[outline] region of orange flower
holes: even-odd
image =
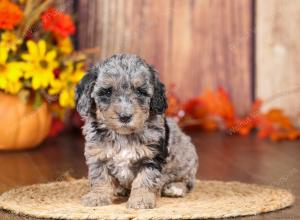
[[[291,118],[284,114],[284,112],[280,109],[271,109],[263,114],[261,109],[263,102],[257,98],[253,104],[251,110],[245,117],[239,117],[235,115],[234,107],[227,92],[221,87],[216,90],[206,90],[200,95],[183,102],[182,103],[172,90],[168,95],[169,108],[166,113],[168,116],[175,117],[181,127],[192,127],[196,126],[206,131],[223,130],[227,131],[230,134],[249,135],[251,131],[256,130],[258,138],[267,138],[273,141],[290,140],[300,139],[300,129],[293,125]]]
[[[226,91],[221,87],[219,87],[216,91],[208,90],[204,91],[203,95],[200,98],[200,100],[203,104],[209,114],[213,116],[217,116],[221,118],[222,118],[225,127],[227,128],[233,126],[235,118],[235,114],[233,105]]]
[[[7,0],[0,0],[0,29],[12,30],[17,24],[19,24],[23,17],[23,14],[20,8],[15,4]]]
[[[259,120],[260,122],[261,115],[261,111],[262,101],[258,99],[254,101],[254,102],[252,105],[251,110],[249,114],[243,118],[237,118],[235,122],[234,121],[234,125],[230,130],[230,132],[233,133],[237,132],[239,134],[244,136],[249,134],[253,129],[257,127]]]
[[[181,124],[185,125],[190,124],[198,124],[205,130],[215,130],[218,128],[223,129],[231,127],[234,125],[235,119],[234,109],[229,97],[227,93],[224,89],[220,87],[215,91],[210,90],[206,90],[203,94],[197,97],[193,98],[186,102],[182,104],[182,108],[185,113],[184,117]]]
[[[283,111],[279,109],[270,109],[269,111],[265,113],[260,116],[257,122],[258,133],[258,137],[263,138],[269,138],[274,141],[289,140],[295,140],[299,138],[300,138],[300,130],[299,130],[292,124],[291,120],[288,116],[284,115]]]
[[[44,12],[41,18],[42,20],[43,28],[47,31],[48,31],[52,32],[55,36],[56,37],[60,37],[64,38],[75,33],[75,26],[72,19],[70,15],[67,15],[61,12],[54,8],[50,8],[45,12]]]
[[[181,109],[181,104],[177,97],[176,96],[172,94],[168,94],[167,99],[168,97],[168,107],[166,111],[166,114],[170,116],[178,116],[179,111],[181,110],[180,107]]]

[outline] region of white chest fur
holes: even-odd
[[[132,182],[135,176],[134,170],[132,167],[134,163],[145,157],[153,157],[153,152],[147,147],[142,145],[134,144],[123,143],[123,145],[119,144],[115,144],[110,146],[106,146],[105,151],[107,162],[106,164],[111,175],[115,177],[123,187],[130,188]]]

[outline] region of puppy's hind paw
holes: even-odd
[[[155,208],[156,202],[156,195],[155,193],[140,189],[141,190],[136,190],[132,191],[128,201],[127,203],[127,207],[129,208],[138,209],[150,209]]]
[[[93,207],[94,206],[102,206],[112,204],[112,200],[111,196],[105,193],[100,194],[99,192],[94,192],[92,191],[82,197],[81,199],[81,203],[85,206]]]
[[[181,182],[172,182],[167,184],[163,187],[162,194],[163,196],[170,197],[184,197],[186,195],[187,191],[187,187],[185,183]]]

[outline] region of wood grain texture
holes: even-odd
[[[256,79],[256,95],[261,98],[269,100],[269,102],[265,105],[265,109],[268,109],[272,107],[279,107],[283,109],[289,114],[296,117],[300,110],[299,94],[300,92],[300,46],[299,42],[300,32],[300,1],[292,0],[266,0],[264,1],[257,1],[256,12],[257,16],[256,18],[257,30],[256,49],[257,53],[256,66],[256,70],[257,74]]]
[[[229,1],[209,0],[166,0],[162,1],[144,0],[130,0],[126,1],[120,0],[80,0],[78,4],[79,30],[79,47],[83,48],[99,46],[102,51],[94,58],[98,61],[115,53],[126,52],[139,54],[156,67],[161,74],[162,79],[168,87],[175,83],[177,92],[185,99],[198,95],[202,90],[222,86],[229,91],[240,114],[245,113],[249,108],[252,97],[252,18],[252,0],[233,0]]]
[[[74,13],[74,0],[56,0],[55,3],[56,6],[59,11],[64,12],[70,14]]]

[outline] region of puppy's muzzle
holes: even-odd
[[[119,113],[118,116],[120,122],[125,123],[129,123],[132,119],[133,114],[132,116],[132,114],[124,113]]]

